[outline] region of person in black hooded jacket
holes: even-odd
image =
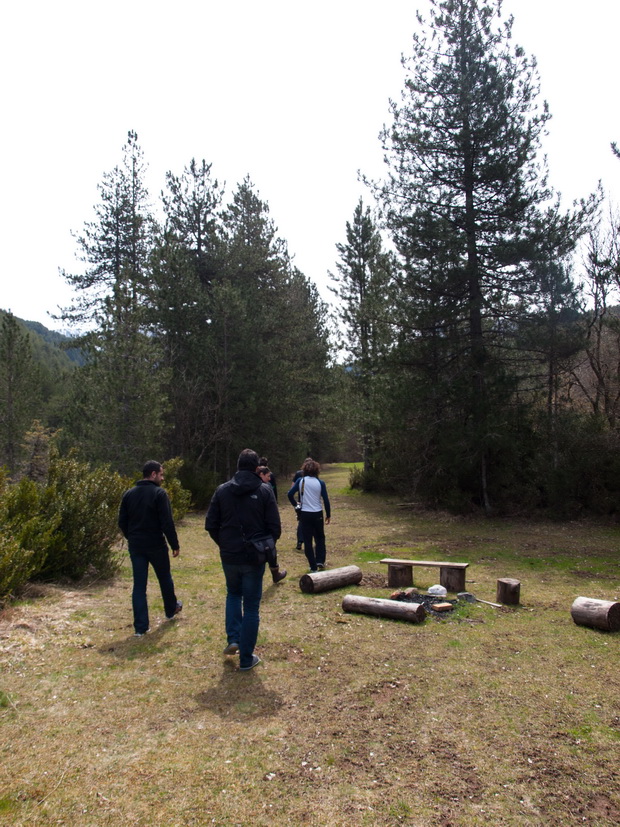
[[[263,483],[256,472],[259,465],[259,455],[250,449],[244,449],[238,457],[237,471],[232,479],[217,488],[210,503],[205,522],[205,529],[218,546],[227,586],[225,621],[228,644],[224,650],[225,655],[239,653],[241,672],[251,669],[261,661],[254,652],[259,626],[259,609],[262,596],[262,585],[265,563],[257,563],[246,544],[253,535],[270,534],[276,542],[281,535],[281,523],[278,507],[271,487]]]

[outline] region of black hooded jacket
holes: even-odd
[[[262,483],[260,477],[252,471],[243,470],[236,472],[231,480],[219,486],[213,496],[206,517],[205,528],[219,547],[222,561],[229,563],[247,563],[244,542],[256,534],[270,534],[276,540],[280,537],[281,531],[280,515],[274,495],[270,485]]]
[[[174,551],[180,547],[173,519],[171,505],[166,491],[155,482],[146,478],[138,481],[134,487],[125,492],[120,505],[118,523],[123,534],[127,539],[130,552],[139,552],[153,550],[166,551],[166,538]]]

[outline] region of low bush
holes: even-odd
[[[24,543],[21,539],[26,536],[27,528],[32,529],[36,518],[31,515],[37,513],[38,495],[34,483],[22,487],[28,489],[27,496],[23,496],[26,492],[21,486],[19,491],[8,486],[6,474],[0,470],[0,601],[4,600],[25,584],[36,570],[40,562],[41,555],[36,553],[32,542]],[[34,488],[34,500],[32,495]]]
[[[179,474],[184,464],[182,459],[177,457],[172,459],[167,460],[163,463],[165,472],[164,487],[169,497],[171,504],[175,522],[180,521],[187,513],[190,507],[192,497],[191,492],[184,488],[180,479]]]
[[[117,473],[105,468],[93,468],[71,456],[67,458],[56,457],[51,460],[47,484],[41,495],[40,514],[53,529],[47,543],[46,556],[38,575],[45,579],[54,579],[59,577],[80,578],[90,567],[104,575],[111,575],[120,566],[120,557],[117,543],[119,532],[117,523],[119,503],[127,482]]]

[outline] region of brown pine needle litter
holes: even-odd
[[[337,464],[323,472],[333,506],[333,523],[327,527],[328,566],[358,565],[365,574],[360,585],[308,596],[299,590],[299,577],[307,571],[305,557],[295,550],[293,509],[281,501],[284,530],[278,557],[290,576],[276,587],[266,575],[257,651],[263,662],[249,674],[236,672],[237,658],[223,656],[225,587],[217,550],[204,530],[204,514],[190,515],[180,527],[181,557],[173,563],[174,581],[185,608],[177,620],[165,623],[157,583],[150,576],[151,633],[133,639],[130,566],[111,582],[32,586],[0,615],[0,822],[13,827],[41,825],[171,825],[271,825],[333,827],[388,825],[617,825],[620,821],[620,635],[577,626],[569,614],[577,595],[612,600],[620,598],[619,529],[599,524],[467,519],[402,505],[398,498],[347,491],[349,467]],[[416,624],[342,612],[344,594],[390,597],[383,557],[468,562],[466,590],[494,602],[497,577],[521,580],[521,605],[501,608],[465,603],[439,617]],[[437,570],[414,569],[414,585],[422,592],[439,581]]]

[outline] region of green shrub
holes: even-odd
[[[363,489],[363,468],[356,465],[350,469],[349,476],[349,487],[352,489]]]
[[[53,457],[50,463],[48,482],[41,495],[40,513],[49,529],[45,559],[38,575],[46,579],[54,579],[60,577],[81,578],[90,567],[107,576],[115,572],[120,564],[121,556],[117,542],[119,535],[117,522],[119,503],[127,483],[116,473],[106,468],[93,469],[73,457],[63,458]]]
[[[0,469],[0,601],[4,600],[26,583],[37,567],[37,560],[34,551],[29,547],[23,547],[14,529],[19,528],[19,521],[11,520],[11,498],[12,490],[8,486],[6,475],[4,471]]]
[[[184,488],[179,478],[179,474],[183,465],[183,460],[179,457],[167,460],[163,463],[165,472],[164,487],[169,497],[171,504],[175,522],[180,521],[187,513],[191,504],[191,493]]]
[[[23,548],[14,537],[3,531],[0,535],[0,602],[13,594],[30,579],[36,565],[33,552]]]
[[[218,475],[204,466],[199,466],[189,462],[185,462],[180,471],[179,477],[184,487],[189,490],[194,507],[198,509],[207,509],[212,496],[220,481]],[[168,469],[166,463],[166,476]]]
[[[365,492],[375,492],[381,488],[381,481],[380,474],[377,469],[371,466],[366,471],[361,467],[356,465],[350,470],[349,477],[349,486],[353,489],[360,489]]]

